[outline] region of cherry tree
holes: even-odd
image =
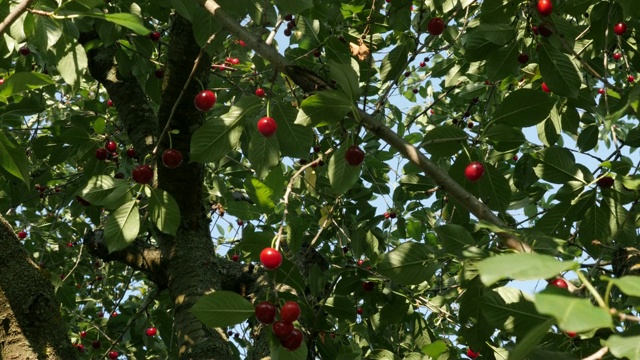
[[[640,197],[638,98],[640,6],[636,0],[582,1],[526,0],[388,0],[156,1],[104,0],[32,1],[0,0],[0,320],[0,358],[109,359],[332,359],[583,358],[638,358],[640,278],[637,222]]]

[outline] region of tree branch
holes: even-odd
[[[507,228],[507,225],[484,204],[471,194],[417,149],[371,115],[361,109],[354,116],[359,119],[368,129],[400,152],[405,158],[421,168],[430,177],[477,218],[502,228]],[[209,12],[226,28],[235,36],[241,39],[257,53],[272,63],[276,71],[283,72],[305,91],[309,91],[308,76],[304,76],[305,83],[301,84],[297,82],[300,67],[294,66],[274,48],[269,46],[256,36],[248,31],[241,25],[228,16],[214,0],[200,0],[200,4]],[[498,234],[505,245],[517,251],[528,252],[533,251],[529,245],[520,241],[514,236],[506,232],[499,232]],[[315,90],[321,90],[327,87],[325,82],[317,82]],[[308,70],[304,69],[308,73],[312,73]]]
[[[99,258],[105,261],[116,261],[124,264],[144,273],[150,280],[157,284],[160,290],[167,288],[168,284],[168,276],[166,272],[166,263],[162,257],[159,249],[137,240],[131,245],[124,249],[110,253],[104,240],[103,230],[100,229],[86,234],[83,240],[90,254]]]
[[[68,336],[68,328],[60,312],[60,304],[56,297],[47,272],[39,268],[32,260],[24,247],[19,241],[10,225],[0,215],[0,359],[76,359],[78,352],[72,345]]]
[[[13,12],[9,13],[9,14],[0,24],[0,35],[2,35],[13,23],[18,18],[26,11],[29,6],[34,0],[23,0],[18,6],[14,8]]]

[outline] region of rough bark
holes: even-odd
[[[49,279],[31,259],[26,251],[15,235],[10,225],[0,215],[0,359],[76,359],[78,352],[72,345],[68,336],[68,329],[61,316],[59,303],[55,296],[54,290]]]
[[[220,275],[214,248],[209,229],[208,210],[204,206],[204,165],[197,163],[189,163],[189,151],[192,133],[203,123],[205,116],[194,107],[193,100],[198,92],[202,90],[198,81],[193,80],[185,87],[194,63],[201,51],[195,40],[190,22],[180,16],[176,16],[173,23],[167,55],[165,86],[159,113],[159,125],[164,128],[181,91],[185,92],[175,111],[176,116],[170,121],[170,130],[179,130],[178,134],[171,135],[172,146],[184,154],[184,163],[176,169],[169,169],[163,166],[160,158],[158,158],[158,187],[166,191],[176,199],[181,213],[181,224],[175,237],[160,235],[160,248],[164,258],[168,259],[169,294],[174,304],[174,318],[180,359],[221,359],[232,358],[232,353],[223,330],[209,328],[196,319],[189,310],[204,293],[221,288]],[[208,56],[204,56],[194,76],[206,87],[211,62]],[[167,136],[161,140],[159,155],[169,145],[169,140]]]

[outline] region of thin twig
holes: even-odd
[[[27,9],[34,0],[24,0],[17,5],[14,9],[0,24],[0,35],[6,31],[6,29],[10,27]]]
[[[604,347],[598,350],[598,351],[587,357],[583,358],[583,360],[598,360],[608,353],[609,349],[608,347]]]

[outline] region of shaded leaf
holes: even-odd
[[[190,310],[198,320],[210,327],[226,327],[235,325],[244,321],[254,314],[255,310],[254,306],[240,295],[236,293],[228,291],[217,291],[200,297]]]

